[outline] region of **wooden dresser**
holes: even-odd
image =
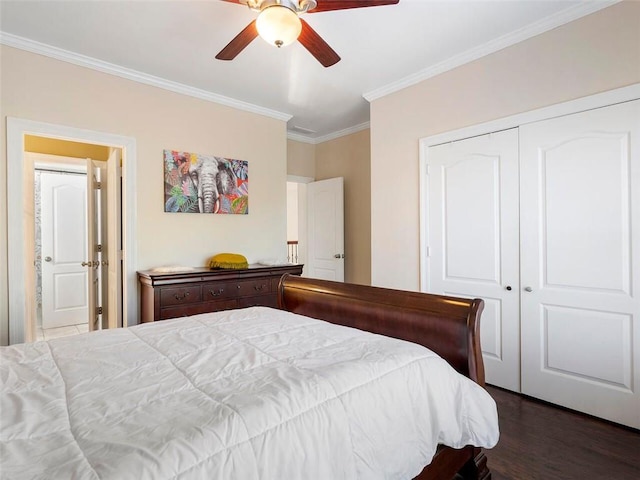
[[[282,275],[286,273],[301,275],[303,265],[267,266],[257,265],[250,265],[248,269],[238,270],[198,268],[187,272],[163,273],[148,271],[138,271],[138,278],[141,288],[141,322],[149,322],[177,317],[258,305],[264,306],[277,307],[277,286]]]

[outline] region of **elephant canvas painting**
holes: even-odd
[[[165,212],[237,214],[248,214],[248,161],[164,149],[165,207]]]

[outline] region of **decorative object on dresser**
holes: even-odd
[[[149,322],[184,316],[258,305],[264,306],[277,307],[277,289],[281,276],[286,273],[301,275],[303,265],[288,265],[274,266],[250,265],[247,269],[213,270],[206,267],[177,272],[159,272],[152,270],[138,272],[138,277],[141,287],[141,322]]]
[[[231,253],[220,253],[213,256],[209,261],[209,267],[213,269],[244,269],[248,268],[248,263],[247,259],[243,255]]]

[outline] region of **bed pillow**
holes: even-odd
[[[248,264],[247,259],[243,255],[230,253],[221,253],[212,257],[209,262],[209,268],[214,269],[248,269]]]

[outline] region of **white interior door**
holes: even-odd
[[[88,316],[88,269],[80,264],[87,258],[87,214],[86,175],[43,172],[41,176],[42,214],[41,226],[42,236],[42,314],[43,328],[51,328],[86,323]]]
[[[640,429],[640,100],[627,103],[521,126],[521,149],[522,325],[522,391],[526,394]]]
[[[432,147],[428,151],[428,235],[427,290],[432,293],[484,299],[485,307],[481,319],[481,340],[487,383],[520,392],[519,277],[518,193],[518,129],[504,131]]]
[[[307,183],[307,203],[308,209],[307,222],[308,228],[307,243],[307,266],[306,273],[309,277],[329,280],[344,281],[344,210],[343,177]]]

